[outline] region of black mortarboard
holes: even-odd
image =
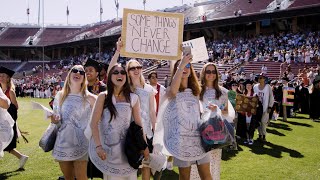
[[[101,69],[100,63],[90,58],[88,58],[84,66],[87,67],[91,66],[95,68],[98,73],[99,71],[100,73]]]
[[[289,78],[287,77],[282,77],[282,80],[289,82]]]
[[[13,71],[5,67],[1,66],[0,67],[0,73],[4,73],[8,75],[10,78],[14,75],[15,71]]]
[[[100,67],[105,69],[106,72],[109,66],[107,63],[101,62],[100,65]]]
[[[320,75],[315,76],[315,80],[314,78],[313,85],[314,85],[320,82]]]
[[[244,82],[244,85],[250,84],[254,84],[254,82],[252,80],[248,79]]]

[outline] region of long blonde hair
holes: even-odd
[[[59,102],[59,106],[61,106],[68,95],[69,95],[70,91],[71,79],[70,81],[71,73],[72,69],[77,68],[75,69],[80,69],[84,71],[84,67],[81,65],[75,65],[70,69],[68,73],[63,87],[61,91],[61,94]],[[84,101],[86,99],[87,95],[87,79],[85,74],[82,82],[80,91],[82,96],[84,97]]]
[[[130,86],[132,91],[134,92],[135,90],[135,88],[133,84],[132,80],[130,76],[129,69],[131,64],[135,62],[140,66],[143,66],[135,59],[131,59],[127,62],[126,66],[126,70],[128,75],[129,81]],[[141,69],[141,73],[139,78],[140,82],[140,83],[143,87],[145,84],[145,79],[143,75],[142,71]]]

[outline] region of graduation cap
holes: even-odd
[[[254,84],[254,81],[253,81],[249,79],[247,79],[244,83],[244,85],[251,84],[251,85]]]
[[[100,65],[101,68],[105,69],[106,72],[109,66],[107,63],[101,62]]]
[[[101,71],[101,68],[100,63],[90,58],[88,58],[84,66],[86,67],[90,67],[90,66],[95,68],[96,71],[99,72]]]
[[[314,78],[313,85],[314,85],[320,82],[320,75],[315,76],[315,80]]]
[[[10,78],[14,75],[15,71],[13,71],[5,67],[1,66],[0,67],[0,73],[2,73],[7,74]]]

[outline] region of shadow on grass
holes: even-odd
[[[293,131],[292,130],[287,124],[282,123],[278,123],[270,122],[269,125],[269,127],[278,128],[276,129],[281,129],[289,131]]]
[[[9,179],[10,177],[20,174],[19,172],[21,172],[25,170],[23,169],[18,169],[18,170],[7,172],[1,173],[0,175],[0,179],[3,180]]]
[[[179,179],[179,174],[176,172],[172,170],[170,171],[168,170],[164,170],[162,173],[161,180],[174,179]]]
[[[286,123],[299,126],[310,127],[314,127],[312,125],[304,123],[297,122],[291,121],[286,121],[283,123]]]
[[[234,157],[241,151],[243,151],[243,149],[238,145],[240,144],[237,144],[237,148],[238,150],[223,149],[222,154],[222,155],[221,159],[225,161],[230,160]]]
[[[286,135],[274,129],[267,129],[267,133],[269,133],[280,136],[284,136]]]
[[[292,118],[301,119],[309,119],[309,118],[302,116],[296,116]]]
[[[270,142],[262,143],[255,141],[255,142],[252,146],[248,146],[246,147],[250,148],[253,153],[261,155],[266,154],[276,158],[282,158],[282,153],[289,153],[290,157],[297,158],[303,158],[304,156],[299,152],[295,150],[287,148],[283,146],[277,145]]]

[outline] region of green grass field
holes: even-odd
[[[297,115],[298,117],[293,119],[289,119],[288,122],[277,121],[273,121],[268,129],[268,134],[267,139],[269,142],[264,145],[257,143],[251,146],[240,144],[237,151],[223,152],[223,159],[221,167],[221,179],[291,179],[299,179],[304,180],[315,179],[320,179],[320,123],[311,121],[304,115]],[[0,180],[8,179],[17,180],[43,180],[56,179],[61,173],[57,163],[53,159],[50,153],[44,153],[38,146],[38,141],[48,125],[50,121],[44,121],[42,112],[38,110],[31,110],[31,100],[39,102],[47,106],[49,100],[40,99],[19,98],[19,117],[18,122],[21,130],[31,133],[27,137],[30,142],[26,144],[21,139],[17,149],[21,152],[30,156],[24,170],[18,171],[18,159],[6,152],[3,159],[0,160]],[[173,180],[178,179],[178,172],[176,167],[173,172],[165,171],[163,175],[162,179],[167,180]]]

